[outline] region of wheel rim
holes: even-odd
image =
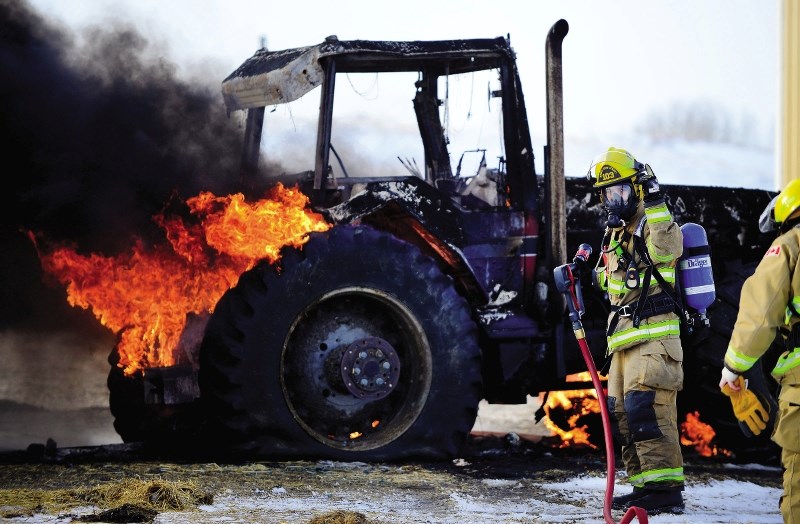
[[[326,294],[308,306],[295,320],[285,340],[281,362],[281,384],[288,407],[296,421],[316,440],[331,447],[349,450],[365,450],[384,446],[402,435],[415,421],[425,404],[431,383],[432,371],[430,346],[423,330],[413,313],[395,297],[374,289],[352,287]]]
[[[331,359],[334,363],[338,360],[341,378],[348,391],[357,397],[378,400],[383,398],[391,393],[399,382],[401,365],[399,357],[393,347],[386,341],[378,337],[367,337],[355,341],[348,346],[340,358],[337,353],[331,353]]]

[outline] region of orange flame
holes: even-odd
[[[590,436],[587,425],[577,426],[581,418],[593,413],[600,413],[600,406],[596,391],[592,389],[551,392],[548,396],[545,406],[545,412],[547,416],[543,419],[545,426],[562,439],[559,447],[564,448],[572,446],[588,446],[596,450],[597,446],[590,442]],[[568,427],[564,429],[552,421],[551,413],[555,413],[556,409],[568,413],[566,420]],[[566,382],[579,382],[590,381],[591,377],[588,371],[566,376]]]
[[[695,411],[692,413],[687,413],[686,421],[680,424],[681,434],[680,443],[685,446],[693,446],[700,455],[705,457],[720,456],[731,456],[732,452],[716,446],[712,442],[716,434],[713,428],[709,425],[701,421],[699,413]]]
[[[81,255],[72,247],[56,247],[45,252],[37,246],[44,271],[66,286],[68,304],[91,310],[100,322],[119,336],[120,365],[128,376],[144,368],[175,365],[177,358],[177,350],[188,314],[206,315],[212,312],[216,303],[225,291],[236,284],[241,273],[253,267],[258,260],[266,259],[272,263],[278,260],[280,248],[286,245],[300,246],[306,242],[310,231],[325,231],[330,227],[319,214],[307,210],[308,198],[295,188],[288,189],[278,184],[266,198],[253,203],[247,203],[242,194],[219,197],[205,191],[185,202],[199,223],[189,223],[181,218],[161,213],[153,218],[165,231],[167,243],[149,247],[137,240],[130,253],[109,257],[98,254]]]

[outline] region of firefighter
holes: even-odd
[[[652,514],[683,512],[684,471],[678,431],[676,398],[683,385],[683,352],[680,339],[680,320],[677,314],[674,291],[676,261],[683,251],[683,237],[666,204],[657,180],[650,166],[639,162],[628,151],[611,147],[593,160],[588,176],[593,179],[607,217],[601,254],[594,272],[594,283],[607,293],[611,304],[607,334],[610,367],[608,371],[608,403],[613,432],[622,447],[622,458],[633,492],[613,498],[612,506],[616,510],[638,505]]]
[[[765,429],[770,418],[770,403],[747,389],[742,374],[750,369],[765,353],[775,339],[777,332],[781,334],[786,346],[771,373],[780,385],[777,419],[771,438],[782,448],[781,460],[784,468],[782,496],[780,500],[780,509],[785,523],[800,524],[800,475],[795,474],[800,466],[800,180],[796,179],[789,182],[763,213],[759,225],[762,232],[778,231],[778,235],[759,263],[754,273],[745,282],[742,288],[738,315],[725,356],[719,386],[731,399],[736,417],[745,424],[752,433],[758,434]]]

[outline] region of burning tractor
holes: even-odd
[[[507,38],[415,42],[341,41],[331,36],[318,45],[279,51],[259,50],[221,84],[228,112],[247,111],[242,171],[250,184],[276,185],[282,191],[307,196],[311,206],[294,242],[280,241],[275,253],[256,252],[248,264],[230,264],[228,275],[213,282],[220,300],[190,314],[169,341],[159,339],[151,352],[168,357],[139,366],[124,350],[125,329],[111,357],[110,402],[116,428],[125,441],[169,442],[184,447],[200,442],[217,452],[281,458],[322,457],[343,460],[391,460],[407,457],[445,458],[457,455],[475,423],[479,402],[524,403],[529,395],[591,386],[566,380],[585,368],[565,314],[563,299],[553,286],[552,268],[567,261],[581,242],[598,243],[604,219],[587,180],[565,177],[562,129],[561,44],[569,28],[563,19],[554,25],[546,39],[547,135],[542,176],[536,173],[530,129],[515,54]],[[702,223],[711,239],[718,298],[709,311],[711,326],[684,339],[686,382],[679,399],[681,413],[698,415],[716,430],[718,446],[741,456],[770,447],[768,438],[745,439],[717,385],[719,369],[737,310],[739,288],[770,241],[756,231],[757,215],[772,196],[768,192],[726,188],[665,186],[676,221]],[[603,294],[587,286],[584,325],[598,368],[606,357],[605,326],[609,306]],[[263,129],[270,150],[282,150],[302,162],[295,171],[258,182],[256,175]],[[352,100],[366,102],[387,94],[398,94],[393,108],[408,108],[406,121],[392,113],[340,113]],[[244,243],[240,219],[218,220],[216,234]],[[209,216],[224,203],[207,195],[189,203]],[[277,215],[250,210],[261,219],[253,234],[282,225]],[[764,390],[769,387],[760,365],[750,373],[751,386]],[[361,149],[392,151],[382,164],[359,155]],[[290,122],[295,134],[286,139],[272,127],[279,118]],[[461,137],[460,130],[479,120],[479,113],[494,120]],[[407,129],[416,129],[419,140],[409,144]]]

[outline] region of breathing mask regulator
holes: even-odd
[[[608,215],[607,223],[608,227],[615,229],[623,226],[627,220],[631,218],[635,213],[638,206],[639,200],[632,182],[625,181],[618,184],[604,187],[600,189],[600,193],[601,203]]]

